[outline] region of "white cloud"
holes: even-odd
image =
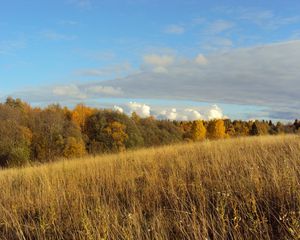
[[[150,112],[151,108],[150,106],[145,104],[134,102],[130,102],[129,104],[128,102],[129,112],[131,115],[134,112],[140,116],[143,117],[148,117],[150,116]]]
[[[213,105],[208,111],[207,113],[207,117],[209,120],[218,119],[222,119],[224,117],[223,114],[222,110],[217,105]]]
[[[186,115],[186,120],[192,121],[196,120],[200,120],[205,118],[198,110],[187,108],[189,109],[185,109],[184,111],[185,117]]]
[[[165,119],[181,121],[185,121],[204,120],[221,119],[223,118],[223,114],[221,109],[216,105],[213,105],[206,110],[202,109],[202,111],[197,109],[189,108],[179,109],[173,108],[169,109],[165,109],[161,111],[157,114],[155,116],[159,119]],[[155,112],[155,109],[152,110]]]
[[[154,66],[159,66],[166,67],[170,65],[174,62],[174,57],[169,55],[165,55],[149,54],[151,55],[146,55],[143,57],[144,61],[144,63]]]
[[[204,65],[199,68],[199,65],[193,61],[177,62],[172,58],[172,60],[156,61],[151,58],[151,62],[159,62],[159,64],[173,64],[168,67],[168,74],[162,76],[151,72],[144,72],[126,77],[120,81],[108,81],[103,83],[111,86],[120,87],[124,93],[124,96],[140,98],[180,99],[209,102],[256,105],[263,106],[279,110],[284,108],[286,113],[288,108],[295,113],[295,108],[300,108],[300,102],[299,97],[300,87],[299,83],[300,75],[299,69],[300,49],[300,41],[291,41],[248,48],[244,48],[227,51],[226,53],[216,53],[208,56],[209,64]]]
[[[177,25],[173,24],[174,25],[170,25],[165,28],[164,32],[170,34],[175,34],[179,35],[184,33],[185,32],[185,28],[182,26],[181,25]]]
[[[300,87],[299,81],[300,77],[299,67],[300,51],[300,41],[291,41],[248,48],[235,49],[226,52],[210,54],[204,57],[209,60],[209,64],[200,65],[193,59],[182,61],[178,58],[165,55],[152,55],[145,58],[145,62],[154,68],[163,67],[167,69],[168,74],[158,74],[152,71],[141,69],[140,73],[135,73],[121,79],[80,84],[73,86],[55,91],[56,95],[50,95],[48,89],[41,90],[39,94],[33,91],[17,93],[13,95],[21,97],[29,96],[32,101],[40,101],[47,99],[57,100],[57,96],[61,99],[65,99],[63,92],[73,93],[78,100],[80,96],[85,96],[89,99],[117,97],[126,98],[188,100],[203,102],[211,102],[257,106],[264,107],[264,116],[278,118],[288,117],[289,119],[299,117],[300,101],[299,97]],[[221,116],[215,107],[211,112],[210,116]],[[98,94],[87,89],[99,89]],[[176,108],[177,118],[182,113]],[[148,109],[144,115],[150,115],[150,106]],[[77,88],[81,90],[79,95]],[[176,115],[173,110],[172,116]]]
[[[176,108],[173,108],[169,110],[162,110],[157,117],[160,119],[165,119],[174,120],[178,119],[178,114]]]
[[[52,92],[54,100],[78,99],[88,99],[100,97],[109,97],[118,96],[122,95],[122,91],[120,88],[108,86],[102,86],[98,84],[90,85],[84,85],[68,84],[70,85],[66,85],[56,86],[52,88]],[[37,96],[40,98],[43,96]],[[26,94],[26,92],[23,93]],[[59,97],[59,99],[56,98]],[[50,97],[52,96],[47,96]]]
[[[172,65],[174,63],[175,59],[175,57],[170,55],[164,55],[152,54],[148,54],[150,55],[146,55],[143,57],[144,63],[144,69],[149,69],[150,67],[150,70],[156,73],[167,73],[168,71],[168,67]]]
[[[198,54],[196,58],[195,57],[195,62],[200,65],[206,65],[208,62],[207,58],[202,54]]]
[[[113,108],[116,112],[117,111],[121,113],[125,112],[123,111],[125,110],[121,107],[116,105],[115,104]]]
[[[149,117],[150,115],[150,113],[151,107],[148,105],[135,102],[129,102],[127,106],[129,109],[129,114],[132,114],[134,112],[140,116],[141,117]]]
[[[175,108],[164,108],[163,106],[159,106],[155,105],[151,106],[143,103],[134,102],[130,102],[122,106],[113,105],[114,110],[130,115],[134,112],[138,114],[141,117],[149,117],[150,115],[155,117],[158,119],[164,119],[182,121],[206,120],[223,118],[222,110],[216,105],[213,105],[209,107],[204,107],[196,109],[192,108],[181,108],[183,107]]]
[[[56,96],[69,97],[74,98],[85,99],[87,96],[81,92],[77,85],[71,84],[72,85],[58,86],[53,88],[52,93]]]
[[[112,96],[118,96],[122,94],[122,90],[119,88],[115,88],[110,86],[106,86],[96,85],[95,86],[91,86],[84,89],[85,93],[86,91],[88,95],[96,95],[101,96],[102,94]]]

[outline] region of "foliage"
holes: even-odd
[[[68,137],[66,140],[65,145],[63,151],[63,156],[67,158],[80,157],[84,156],[86,152],[85,149],[85,145],[82,139],[77,139],[74,137]]]
[[[26,128],[19,125],[15,121],[11,120],[2,120],[0,123],[0,167],[14,166],[18,166],[23,165],[29,162],[30,158],[30,154],[31,134],[30,130]]]
[[[120,151],[124,151],[125,149],[125,142],[128,138],[128,136],[125,131],[126,130],[126,126],[120,122],[114,121],[109,123],[108,124],[104,129],[104,133],[108,135],[110,137],[111,145],[111,149]]]
[[[251,135],[265,135],[269,133],[269,127],[268,123],[267,123],[263,121],[264,122],[255,121],[252,125],[250,132]]]
[[[208,133],[208,137],[211,139],[221,139],[226,137],[224,121],[221,119],[217,119],[219,120],[213,120],[209,122],[207,129]]]
[[[200,141],[205,139],[206,137],[206,129],[204,125],[203,126],[203,121],[199,120],[195,121],[194,120],[191,128],[191,137],[193,141]]]
[[[0,103],[0,127],[1,131],[0,148],[0,166],[7,166],[21,165],[31,162],[47,162],[55,160],[61,157],[80,157],[88,153],[93,154],[114,152],[137,148],[172,144],[184,141],[200,141],[207,138],[215,140],[230,137],[283,134],[300,132],[300,123],[297,119],[292,123],[284,124],[280,122],[275,124],[271,121],[248,121],[224,119],[206,121],[202,120],[192,121],[182,121],[158,120],[153,117],[142,118],[134,112],[131,116],[115,111],[92,108],[80,103],[71,110],[55,103],[45,108],[34,108],[21,100],[9,97],[4,103]]]

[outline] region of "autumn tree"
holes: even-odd
[[[85,147],[84,141],[81,139],[80,139],[73,137],[67,137],[65,141],[65,145],[63,151],[63,156],[67,158],[77,157],[81,157],[85,155],[86,152]]]
[[[182,132],[183,136],[183,140],[188,141],[190,141],[192,139],[191,134],[191,130],[193,123],[190,121],[182,121],[179,123],[179,127]]]
[[[252,125],[250,132],[250,134],[254,136],[257,135],[257,136],[260,135],[264,135],[268,134],[269,128],[269,127],[268,123],[264,122],[265,121],[259,122],[261,121],[255,121]]]
[[[249,134],[250,128],[250,124],[249,124],[246,122],[238,120],[234,120],[236,121],[233,121],[234,135],[235,136],[248,136]]]
[[[203,126],[203,121],[199,120],[196,120],[195,122],[194,120],[191,128],[191,137],[193,141],[200,141],[205,139],[206,135],[206,129],[204,125]]]
[[[62,108],[58,105],[51,105],[42,111],[37,111],[32,115],[31,124],[31,128],[33,131],[33,136],[32,147],[33,157],[37,160],[42,162],[52,160],[61,156],[65,156],[66,152],[70,153],[70,145],[74,145],[74,138],[76,139],[77,145],[83,143],[82,135],[79,127],[72,121],[70,117],[67,113],[66,109]],[[71,138],[72,140],[68,139]]]
[[[208,125],[207,129],[208,133],[208,137],[211,139],[221,139],[226,137],[224,122],[222,119],[217,119],[219,120],[211,120]]]
[[[229,119],[225,119],[224,122],[226,137],[231,137],[235,136],[235,130],[233,124],[233,122]]]
[[[114,121],[109,123],[108,124],[104,129],[104,133],[108,135],[110,139],[111,149],[113,150],[122,151],[126,149],[125,146],[125,142],[128,138],[128,136],[126,132],[126,126],[120,122]]]
[[[71,115],[73,121],[80,127],[82,131],[84,130],[85,122],[88,117],[91,116],[94,111],[95,110],[82,104],[77,104],[73,110],[72,109]]]
[[[137,124],[139,124],[141,119],[141,118],[136,112],[132,112],[131,117],[132,120]]]
[[[108,152],[112,150],[111,137],[107,134],[103,134],[107,132],[104,129],[108,127],[110,123],[115,121],[120,123],[126,126],[126,134],[129,136],[124,141],[125,148],[133,148],[143,146],[144,140],[139,129],[136,124],[131,118],[124,114],[115,111],[105,110],[99,110],[101,111],[94,112],[91,116],[87,118],[86,123],[86,128],[84,133],[87,135],[88,139],[87,145],[89,152],[93,153],[93,154],[101,152]]]
[[[2,120],[0,123],[0,166],[20,166],[25,164],[30,161],[30,148],[32,136],[31,130],[23,126],[18,125],[18,123],[14,120]]]

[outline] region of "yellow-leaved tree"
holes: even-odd
[[[199,141],[204,140],[206,136],[206,132],[207,132],[205,127],[203,123],[204,122],[200,120],[196,120],[195,122],[194,120],[191,128],[191,137],[193,141]]]
[[[85,122],[88,117],[91,116],[94,111],[95,110],[82,104],[78,104],[73,110],[71,114],[73,122],[74,122],[82,129],[80,130],[84,130]]]
[[[112,144],[112,148],[119,151],[124,151],[125,149],[125,142],[128,138],[128,136],[126,132],[126,126],[123,124],[117,121],[112,121],[114,122],[110,122],[106,128],[105,127],[104,132],[111,138]]]
[[[221,139],[226,137],[225,127],[224,122],[222,119],[217,119],[209,122],[207,130],[208,130],[208,137],[211,139]]]
[[[86,154],[85,145],[82,139],[77,139],[74,137],[68,137],[66,140],[65,146],[63,152],[63,156],[67,158],[77,157],[81,157]]]

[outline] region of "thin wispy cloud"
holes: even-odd
[[[114,76],[116,78],[133,73],[134,70],[130,63],[126,62],[125,62],[118,64],[104,67],[94,68],[84,69],[78,70],[76,71],[76,75],[78,75],[86,77],[110,77]]]
[[[267,9],[262,9],[250,7],[251,8],[239,7],[235,8],[231,7],[219,7],[218,9],[217,7],[217,12],[226,14],[228,16],[237,20],[238,21],[242,20],[247,21],[256,25],[264,29],[275,30],[288,25],[293,25],[299,23],[300,23],[300,16],[296,15],[284,16],[278,13],[273,10]]]
[[[26,43],[25,40],[0,40],[0,55],[13,55],[17,50],[22,49],[26,47]]]
[[[68,0],[67,2],[72,5],[83,9],[88,9],[92,7],[92,1],[90,0]]]
[[[180,35],[184,33],[185,32],[185,28],[183,26],[179,25],[176,25],[175,24],[167,26],[164,30],[165,33],[170,34],[175,34]]]
[[[295,16],[283,17],[275,14],[273,11],[269,10],[257,10],[241,9],[239,14],[239,18],[243,20],[247,20],[254,23],[263,28],[272,29],[277,29],[281,27],[286,25],[295,24],[300,22],[300,16]]]
[[[57,32],[53,30],[44,30],[46,31],[42,31],[41,34],[42,37],[48,40],[55,41],[65,40],[66,41],[74,40],[78,37],[75,35],[70,35]]]
[[[60,25],[67,26],[78,26],[80,23],[78,21],[70,20],[61,20],[58,22]]]
[[[236,24],[230,21],[224,20],[218,20],[209,24],[209,25],[206,30],[207,34],[218,34],[233,28],[235,25]]]

